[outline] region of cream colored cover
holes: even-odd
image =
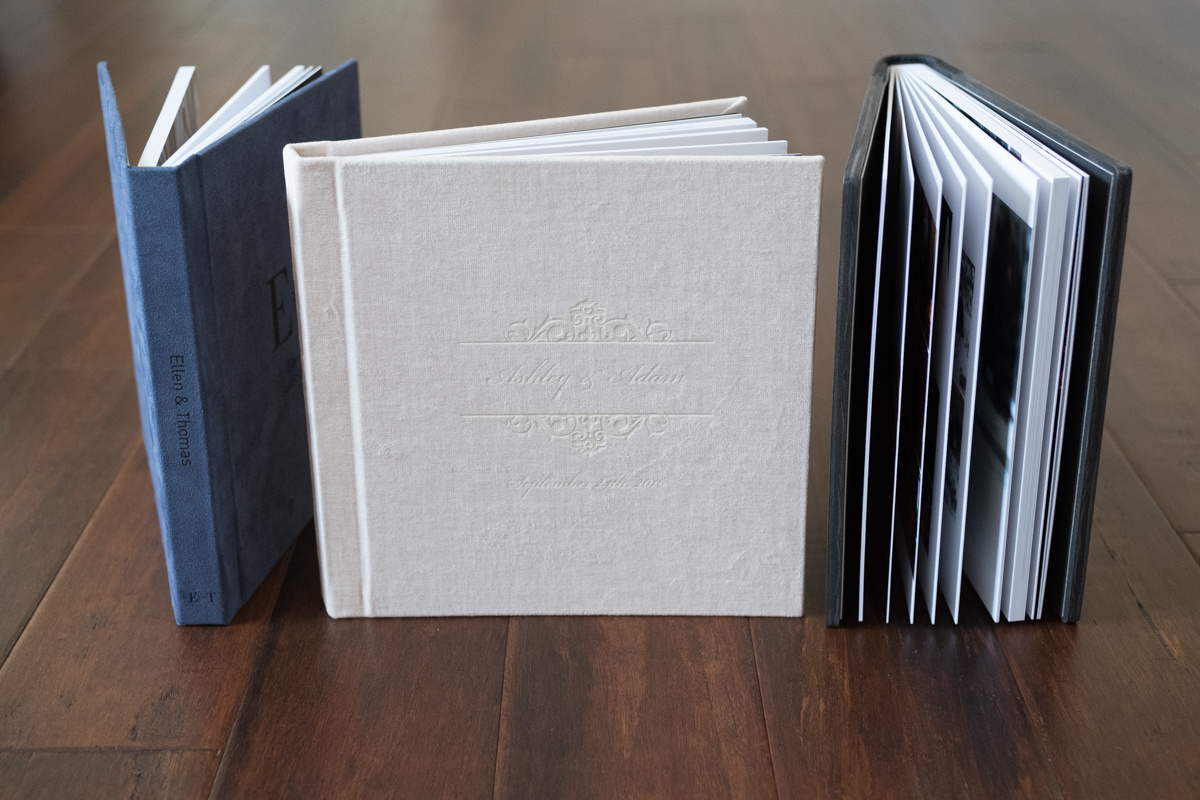
[[[323,589],[328,613],[333,617],[504,614],[711,614],[791,616],[801,614],[821,157],[518,156],[403,158],[406,148],[741,111],[741,98],[655,109],[351,142],[295,145],[285,151]]]

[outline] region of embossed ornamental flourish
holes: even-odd
[[[566,414],[562,415],[514,415],[507,419],[508,428],[515,433],[525,435],[536,432],[546,435],[552,440],[566,440],[576,452],[586,455],[592,455],[606,449],[610,439],[626,439],[639,430],[644,430],[650,436],[658,436],[665,432],[670,423],[670,415],[637,414],[619,415],[595,414]]]
[[[608,318],[606,309],[598,303],[584,299],[572,306],[565,317],[547,316],[540,324],[534,325],[527,319],[510,324],[505,338],[511,342],[665,342],[672,340],[672,332],[666,323],[648,320],[645,326],[640,326],[627,315],[619,318]]]

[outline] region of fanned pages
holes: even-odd
[[[898,603],[915,622],[918,586],[931,622],[948,615],[957,623],[964,606],[977,605],[995,621],[1079,617],[1130,180],[1128,168],[934,58],[893,55],[876,67],[846,174],[835,372],[827,588],[827,622],[842,624],[851,591],[858,621],[890,620]],[[881,509],[888,478],[892,485],[890,522]]]
[[[182,162],[185,158],[216,139],[215,135],[227,122],[242,118],[243,113],[270,87],[270,67],[265,65],[258,69],[244,85],[211,117],[174,152],[163,162],[163,166],[175,166]]]
[[[178,70],[137,166],[148,167],[158,166],[192,135],[197,123],[198,110],[196,97],[192,80],[195,70],[195,66],[182,66]]]

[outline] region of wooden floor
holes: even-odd
[[[0,797],[681,797],[1194,797],[1200,794],[1200,237],[1200,7],[1185,0],[838,0],[823,4],[768,0],[588,1],[326,0],[1,0],[0,22]],[[139,151],[178,64],[197,64],[202,108],[209,113],[259,64],[336,63],[360,58],[365,132],[370,135],[747,94],[753,115],[802,151],[826,155],[809,516],[808,616],[802,619],[521,618],[331,621],[323,612],[311,529],[228,628],[175,627],[137,410],[94,63],[109,60],[132,150]],[[896,52],[933,52],[1133,166],[1134,190],[1083,617],[1080,623],[825,629],[822,604],[830,397],[841,176],[870,69],[879,56]]]

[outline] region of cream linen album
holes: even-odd
[[[743,114],[745,101],[740,98],[632,111],[361,140],[291,145],[284,151],[324,598],[332,617],[509,614],[663,614],[800,615],[802,598],[821,157],[787,155]]]

